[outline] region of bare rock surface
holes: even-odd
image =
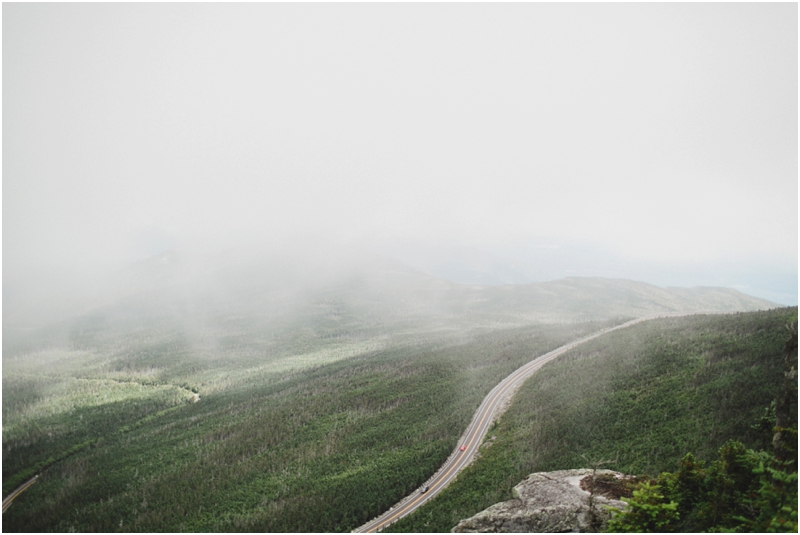
[[[623,508],[627,505],[618,499],[621,493],[610,489],[624,489],[624,483],[633,479],[629,476],[609,470],[596,470],[595,482],[602,480],[604,484],[596,484],[593,499],[594,516],[590,511],[590,491],[592,476],[591,468],[533,473],[515,487],[512,492],[514,499],[496,504],[461,522],[450,531],[458,533],[480,532],[484,533],[515,532],[586,532],[603,530],[610,515],[605,506]]]

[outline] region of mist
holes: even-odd
[[[434,276],[466,284],[522,284],[576,276],[620,277],[666,286],[727,286],[783,304],[797,303],[797,5],[790,4],[168,4],[4,4],[3,9],[3,321],[37,302],[45,310],[104,292],[100,279],[167,251],[207,254],[239,248],[275,255],[291,243],[328,243],[331,250],[378,250]],[[467,249],[496,263],[481,277],[458,275],[475,267],[458,252]],[[438,250],[436,259],[408,253],[409,248]]]

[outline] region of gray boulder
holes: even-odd
[[[461,522],[450,531],[457,533],[544,532],[590,532],[603,530],[610,515],[605,506],[612,506],[623,510],[627,504],[617,499],[633,477],[609,470],[597,470],[595,476],[594,495],[590,495],[592,472],[591,468],[533,473],[512,489],[514,499],[496,504]],[[593,505],[590,509],[590,497]]]

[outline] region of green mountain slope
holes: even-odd
[[[455,524],[497,502],[511,499],[511,488],[532,472],[586,467],[589,461],[614,460],[608,467],[627,473],[656,475],[663,470],[673,470],[688,451],[704,462],[714,460],[720,447],[729,439],[741,440],[747,447],[760,447],[772,437],[752,427],[774,400],[782,385],[784,344],[789,335],[785,325],[797,321],[797,308],[728,315],[694,316],[655,320],[610,334],[583,345],[545,367],[522,386],[509,410],[490,433],[480,458],[452,485],[419,511],[391,526],[387,531],[449,531]]]
[[[258,359],[227,362],[193,360],[179,338],[126,346],[127,360],[86,351],[30,354],[4,363],[4,411],[3,456],[4,486],[22,471],[38,463],[46,463],[39,482],[21,496],[4,515],[4,528],[13,531],[349,531],[381,512],[426,480],[448,456],[482,398],[499,380],[531,357],[603,327],[605,323],[529,327],[476,335],[458,342],[418,338],[415,345],[362,349],[347,358],[283,366],[280,358],[268,366]],[[192,404],[191,394],[169,383],[181,376],[191,377],[201,400]],[[147,377],[143,369],[172,360],[168,368]],[[30,369],[48,366],[48,373],[37,380]]]
[[[257,256],[234,253],[205,258],[171,253],[139,263],[100,282],[79,301],[62,302],[58,321],[35,327],[36,307],[4,310],[3,365],[3,478],[5,494],[34,472],[43,476],[4,516],[4,525],[10,530],[231,531],[348,531],[385,509],[428,477],[448,455],[484,394],[506,374],[536,355],[633,315],[690,310],[767,308],[768,303],[724,290],[666,290],[633,282],[602,279],[575,279],[515,287],[469,287],[443,281],[376,257],[354,257],[325,252]]]

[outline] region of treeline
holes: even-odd
[[[711,464],[717,457],[718,451],[729,439],[739,440],[747,449],[765,447],[763,428],[757,425],[782,388],[784,347],[788,333],[785,326],[797,322],[797,308],[783,309],[730,315],[714,315],[652,320],[604,336],[577,348],[546,366],[523,385],[508,411],[488,434],[479,459],[433,500],[413,514],[389,527],[386,531],[447,532],[462,519],[469,517],[495,503],[511,499],[511,489],[532,472],[586,467],[586,458],[591,460],[614,459],[613,470],[656,477],[662,472],[675,469],[688,451],[694,452],[696,460]]]
[[[719,449],[719,458],[707,467],[702,461],[697,461],[692,454],[687,454],[674,472],[663,472],[656,478],[639,483],[631,498],[623,498],[629,504],[624,510],[614,509],[615,514],[608,523],[607,531],[612,533],[677,532],[788,532],[797,533],[797,488],[798,484],[796,462],[786,462],[765,451],[756,451],[747,448],[740,442],[732,440]]]

